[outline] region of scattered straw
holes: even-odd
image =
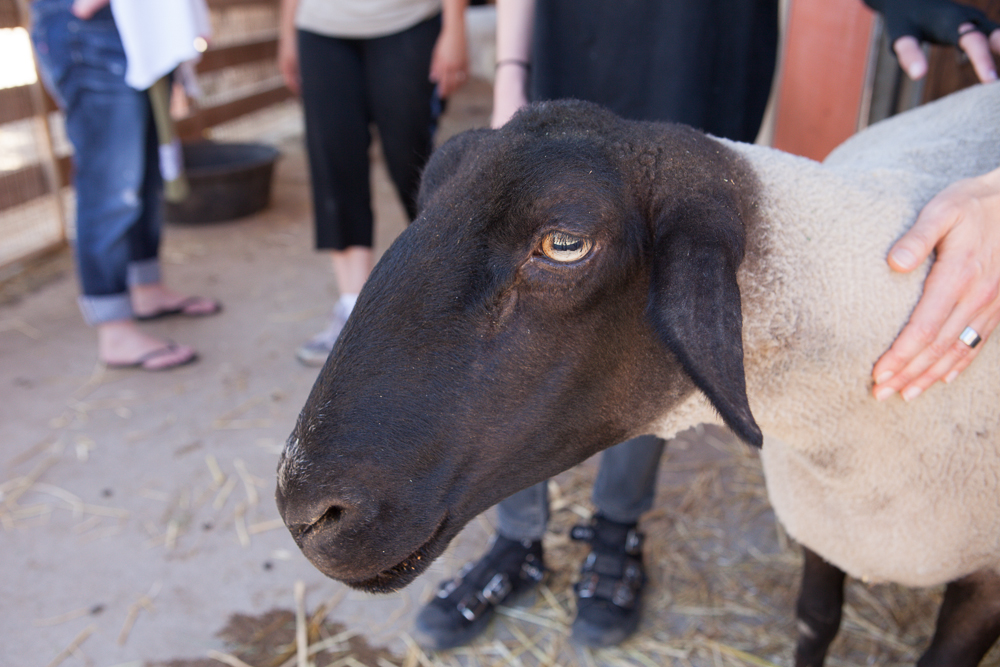
[[[164,538],[164,545],[167,550],[173,550],[176,546],[177,539],[180,529],[180,522],[176,519],[170,519],[167,524],[167,529]]]
[[[134,603],[130,606],[124,623],[117,640],[118,645],[122,646],[127,642],[129,634],[137,619],[140,611],[144,609],[151,611],[153,607],[152,601],[158,593],[161,585],[157,582],[151,587],[150,592],[142,596]]]
[[[102,517],[94,515],[85,520],[77,525],[73,526],[72,531],[73,533],[78,535],[86,532],[97,526],[97,525],[103,521]]]
[[[408,649],[406,659],[404,662],[404,667],[414,667],[418,664],[428,667],[436,667],[433,663],[412,637],[408,633],[402,632],[399,637],[404,641]]]
[[[0,497],[8,507],[13,507],[21,496],[36,484],[39,478],[59,461],[61,457],[61,452],[48,457],[36,465],[28,474],[21,477],[10,480],[0,486]]]
[[[250,535],[254,535],[273,530],[284,528],[285,526],[284,522],[279,518],[256,523],[249,526],[247,530]]]
[[[525,651],[529,652],[538,659],[540,665],[550,665],[553,661],[552,657],[545,654],[542,650],[538,648],[537,643],[541,638],[541,634],[536,634],[534,639],[529,639],[522,630],[513,625],[510,629],[519,643],[518,654],[524,653]]]
[[[887,632],[862,616],[857,610],[853,604],[845,604],[843,611],[845,621],[843,629],[849,632],[856,629],[859,629],[876,639],[879,643],[886,644],[893,646],[899,651],[908,652],[914,649],[905,643],[900,641],[895,634]]]
[[[213,503],[213,509],[218,510],[224,506],[229,496],[234,489],[238,481],[235,477],[230,477],[219,491]]]
[[[211,649],[207,652],[207,656],[212,659],[231,666],[229,667],[252,667],[252,666],[236,657],[213,649]]]
[[[246,503],[242,501],[234,508],[234,523],[238,539],[242,547],[248,548],[251,543],[247,529],[245,516],[247,508]]]
[[[552,630],[561,631],[565,629],[565,624],[548,619],[520,608],[501,605],[496,608],[498,614],[523,621],[529,622],[542,627],[548,628]]]
[[[355,631],[345,631],[326,639],[313,643],[308,646],[307,655],[310,657],[327,650],[336,650],[346,641],[353,637],[357,636],[359,633]],[[296,655],[282,663],[279,667],[295,667],[299,659],[297,653],[297,645],[296,647]]]
[[[92,625],[87,628],[78,634],[76,638],[49,663],[46,667],[56,667],[72,654],[76,653],[82,643],[97,629],[97,625]]]
[[[46,619],[37,619],[32,623],[37,627],[45,627],[57,625],[85,616],[92,612],[90,608],[81,608],[57,616]]]
[[[308,634],[306,622],[305,601],[305,586],[303,581],[297,580],[294,585],[294,596],[296,607],[296,647],[297,667],[309,667],[308,652]]]
[[[243,481],[249,505],[252,507],[258,505],[259,498],[254,480],[248,471],[245,462],[241,459],[234,459],[234,466]]]
[[[248,428],[246,424],[263,421],[269,426],[271,420],[238,420],[239,417],[264,402],[265,396],[257,396],[246,401],[242,404],[224,414],[213,421],[212,427],[218,430]]]
[[[222,472],[214,455],[210,454],[206,456],[206,463],[209,469],[213,479],[213,485],[218,488],[224,484],[226,480],[226,475]]]
[[[18,466],[36,456],[47,449],[53,448],[57,441],[55,437],[47,437],[20,454],[9,460],[7,465],[10,469]]]
[[[755,656],[739,649],[717,642],[713,642],[711,647],[721,652],[732,656],[748,664],[758,667],[778,667],[775,663]]]
[[[138,495],[145,498],[162,502],[170,502],[170,496],[167,492],[145,488],[139,490]]]

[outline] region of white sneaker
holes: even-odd
[[[296,352],[296,358],[303,364],[307,366],[322,366],[328,357],[350,314],[350,310],[343,304],[339,302],[334,307],[332,315],[325,329],[308,340],[299,347]]]

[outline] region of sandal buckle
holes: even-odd
[[[481,594],[485,601],[495,604],[500,604],[513,589],[508,576],[503,573],[496,573],[483,590]]]
[[[643,534],[634,529],[630,529],[627,534],[625,542],[625,553],[631,556],[636,556],[641,553],[644,536]]]
[[[436,595],[438,598],[445,599],[453,593],[458,588],[462,581],[459,577],[442,582]]]
[[[580,598],[586,599],[594,597],[599,581],[599,577],[596,573],[592,573],[581,578],[577,585],[577,593]]]
[[[624,582],[620,581],[615,584],[614,591],[611,602],[617,606],[626,609],[631,609],[635,602],[635,593],[631,587]]]
[[[530,580],[538,583],[545,576],[545,572],[539,567],[533,563],[525,562],[521,564],[521,578]]]
[[[471,622],[476,620],[488,606],[489,604],[483,597],[481,593],[477,592],[472,596],[468,596],[460,601],[457,606],[457,609],[464,618]]]

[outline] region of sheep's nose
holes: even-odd
[[[334,538],[344,526],[364,516],[367,512],[355,502],[351,502],[341,494],[331,494],[328,490],[323,493],[310,493],[308,487],[283,488],[280,483],[276,490],[275,499],[279,513],[295,541],[301,548],[307,540],[316,538],[322,535],[326,539]]]
[[[305,539],[311,534],[325,534],[329,535],[337,530],[348,512],[348,508],[343,504],[332,504],[314,520],[310,521],[290,523],[286,517],[286,524],[295,542],[301,547]]]

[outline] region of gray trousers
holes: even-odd
[[[602,455],[592,494],[593,503],[600,514],[613,521],[624,523],[636,523],[642,514],[652,508],[659,462],[666,441],[649,434],[626,441],[606,450]],[[498,534],[513,540],[540,540],[545,533],[549,515],[547,482],[542,482],[512,495],[498,504]]]

